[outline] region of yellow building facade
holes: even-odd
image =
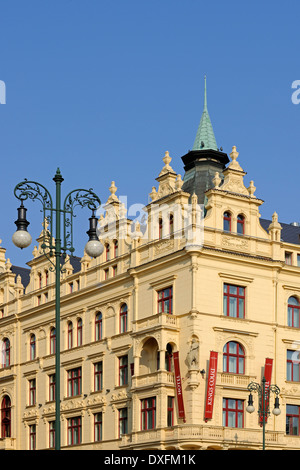
[[[262,449],[262,432],[258,412],[258,394],[253,394],[256,411],[250,414],[247,410],[250,382],[262,382],[266,359],[272,361],[271,382],[279,387],[280,415],[269,414],[266,425],[266,448],[271,449],[298,449],[300,420],[299,332],[300,293],[299,262],[300,257],[299,226],[280,224],[275,212],[272,221],[262,221],[259,210],[264,201],[257,197],[253,180],[246,188],[245,175],[237,149],[233,147],[228,165],[213,174],[212,183],[205,192],[204,205],[198,205],[201,195],[185,191],[186,181],[171,168],[171,158],[167,151],[163,159],[163,167],[150,194],[150,203],[144,208],[147,221],[146,232],[142,220],[134,223],[129,219],[112,183],[104,214],[99,219],[99,237],[105,248],[100,258],[65,258],[61,280],[61,449],[130,450],[154,449],[165,450]],[[2,346],[2,359],[0,375],[1,426],[0,449],[48,449],[54,446],[55,399],[55,276],[41,246],[43,231],[37,241],[28,269],[13,267],[4,248],[0,247],[0,338]],[[210,376],[209,360],[212,351],[218,356],[211,416],[207,418],[207,398]],[[272,412],[275,395],[271,393],[269,407]]]

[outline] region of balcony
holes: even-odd
[[[15,445],[16,439],[14,438],[10,438],[6,437],[8,438],[0,438],[0,450],[16,450]]]
[[[142,375],[132,377],[132,385],[131,390],[138,388],[150,387],[162,385],[170,385],[175,386],[174,374],[173,372],[169,372],[165,370],[160,370],[153,373]]]
[[[143,333],[149,330],[164,328],[171,329],[177,331],[179,330],[178,322],[178,318],[174,315],[167,314],[163,313],[158,313],[160,314],[152,315],[144,319],[136,320],[134,327],[134,333],[137,334]]]
[[[153,445],[158,447],[163,445],[167,448],[173,446],[180,448],[197,447],[205,449],[247,449],[258,450],[262,448],[262,429],[238,428],[227,428],[218,426],[196,425],[179,425],[172,428],[160,428],[147,431],[140,431],[122,436],[121,449],[147,449],[148,446],[153,449]],[[284,449],[287,443],[283,432],[266,431],[266,446],[270,449]]]
[[[254,379],[249,376],[245,375],[234,374],[226,373],[220,373],[222,374],[218,374],[220,378],[219,383],[223,386],[231,386],[236,387],[247,388],[248,384]]]

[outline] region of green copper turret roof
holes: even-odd
[[[204,103],[204,107],[200,123],[197,132],[194,144],[192,150],[205,150],[209,149],[218,150],[218,149],[213,129],[209,115],[207,107],[207,100],[206,79],[205,75],[205,82]]]

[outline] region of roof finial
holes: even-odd
[[[206,74],[204,77],[205,84],[204,93],[204,110],[207,111],[207,93],[206,78]]]

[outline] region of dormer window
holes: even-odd
[[[223,229],[224,231],[231,232],[231,216],[230,212],[224,212],[223,219]]]
[[[288,265],[292,265],[292,253],[290,252],[285,252],[285,263]]]
[[[244,235],[245,231],[245,220],[244,216],[240,214],[237,218],[237,233],[241,235]]]

